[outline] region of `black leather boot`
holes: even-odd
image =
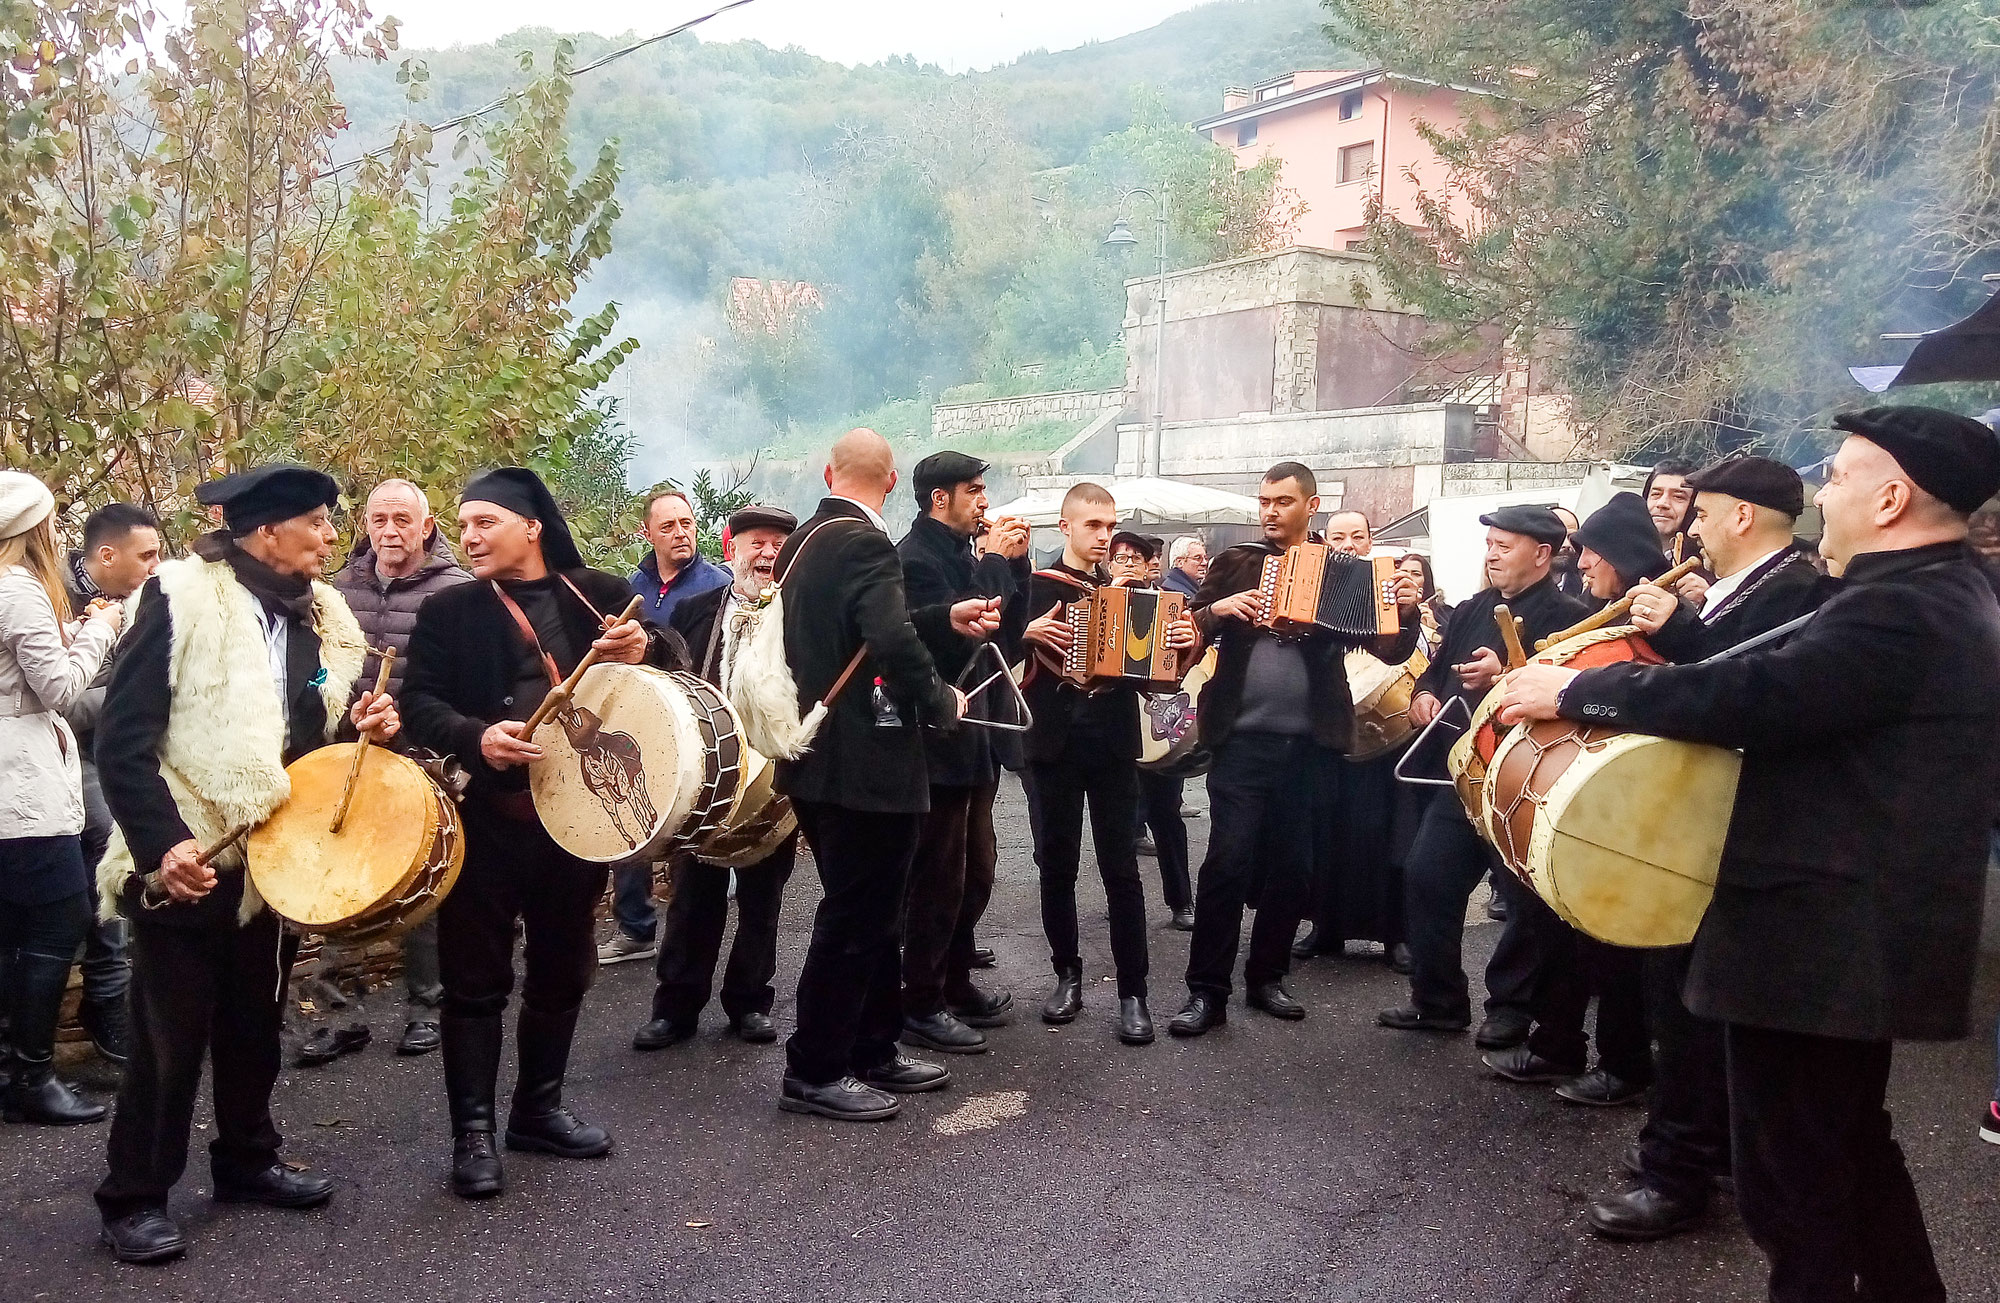
[[[1041,1010],[1042,1021],[1052,1024],[1067,1024],[1077,1017],[1082,1007],[1082,991],[1081,968],[1064,969],[1058,973],[1056,986]]]
[[[53,1049],[56,1026],[69,971],[68,957],[54,957],[23,951],[16,953],[9,973],[13,989],[9,1034],[14,1053],[13,1071],[0,1105],[6,1121],[58,1125],[92,1123],[104,1119],[106,1107],[85,1102],[53,1075]]]
[[[503,1187],[503,1168],[494,1147],[495,1105],[503,1026],[501,1017],[446,1017],[441,1022],[442,1053],[448,1104],[454,1135],[454,1150],[451,1174],[453,1192],[464,1198],[484,1198],[499,1194]]]
[[[1155,1039],[1154,1025],[1144,997],[1136,996],[1125,996],[1120,999],[1116,1033],[1119,1040],[1128,1045],[1150,1045]]]
[[[575,1009],[554,1013],[522,1008],[517,1035],[519,1074],[505,1137],[507,1148],[547,1153],[566,1158],[597,1158],[609,1153],[612,1138],[603,1128],[580,1121],[562,1105],[562,1087],[579,1010]]]

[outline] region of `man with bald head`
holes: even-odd
[[[397,654],[390,671],[390,695],[400,697],[407,667],[406,656],[419,608],[431,593],[471,580],[438,529],[424,490],[406,479],[390,479],[379,483],[364,502],[363,531],[345,565],[330,581],[347,600],[371,648],[393,647]],[[296,1056],[298,1066],[317,1066],[364,1047],[369,1039],[361,988],[342,989],[333,982],[333,974],[357,958],[324,944],[315,975],[302,983],[314,1011],[306,1040]],[[439,1011],[443,990],[439,972],[436,919],[434,915],[406,935],[403,945],[407,1022],[396,1052],[406,1055],[428,1054],[440,1046]],[[373,685],[380,663],[372,651],[355,685],[356,695]],[[346,1026],[335,1027],[328,1016],[343,1013]],[[402,751],[411,745],[401,737],[391,744]]]
[[[2000,489],[2000,440],[1983,424],[1936,408],[1883,406],[1834,418],[1847,437],[1816,500],[1825,525],[1821,551],[1843,582],[1790,640],[1695,664],[1574,669],[1532,664],[1502,680],[1500,721],[1565,718],[1742,750],[1744,759],[1713,899],[1697,935],[1684,991],[1688,1011],[1724,1023],[1733,1167],[1740,1213],[1752,1237],[1770,1258],[1773,1300],[1945,1299],[1919,1205],[1884,1103],[1895,1039],[1950,1040],[1965,1035],[1985,894],[1989,835],[2000,801],[2000,610],[1967,542],[1968,517]]]
[[[824,472],[828,493],[813,517],[790,536],[773,569],[783,597],[784,644],[802,715],[831,695],[826,717],[803,756],[777,764],[777,788],[790,796],[825,889],[799,980],[795,1031],[788,1041],[779,1108],[844,1120],[881,1121],[899,1112],[899,1094],[943,1089],[951,1079],[944,1067],[903,1057],[896,1046],[904,1025],[901,1002],[901,908],[931,793],[921,728],[955,729],[966,708],[965,698],[940,678],[925,644],[951,635],[986,638],[999,627],[999,601],[979,598],[909,611],[900,561],[880,511],[897,480],[891,448],[875,431],[856,428],[835,441]]]

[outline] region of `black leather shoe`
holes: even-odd
[[[566,1158],[589,1159],[602,1157],[611,1150],[612,1139],[604,1128],[578,1120],[566,1107],[558,1107],[552,1112],[537,1116],[510,1113],[505,1136],[506,1147],[516,1151],[539,1152]]]
[[[1413,960],[1408,945],[1402,942],[1397,942],[1388,949],[1386,956],[1387,963],[1393,972],[1402,975],[1409,975],[1413,970]]]
[[[1474,1045],[1481,1049],[1509,1049],[1524,1044],[1531,1030],[1529,1020],[1499,1015],[1489,1015],[1482,1022],[1474,1037]]]
[[[159,1263],[183,1256],[187,1248],[187,1240],[180,1227],[161,1209],[147,1209],[102,1223],[101,1238],[119,1262],[139,1264]]]
[[[1428,1013],[1412,1005],[1380,1011],[1377,1016],[1377,1025],[1398,1030],[1409,1030],[1456,1034],[1465,1032],[1470,1024],[1469,1018]]]
[[[1082,1007],[1082,986],[1080,969],[1058,973],[1056,986],[1041,1009],[1042,1021],[1052,1024],[1067,1024],[1077,1017]]]
[[[88,1102],[55,1076],[49,1063],[26,1067],[17,1063],[14,1074],[0,1097],[0,1114],[8,1122],[58,1126],[97,1123],[107,1115],[106,1106]]]
[[[1503,923],[1507,921],[1509,913],[1508,906],[1504,898],[1496,892],[1490,898],[1484,910],[1486,916],[1489,920]]]
[[[1173,911],[1171,917],[1171,926],[1176,930],[1191,933],[1194,929],[1194,911],[1190,905]]]
[[[893,1118],[900,1110],[900,1101],[891,1093],[865,1084],[850,1075],[822,1085],[810,1084],[787,1074],[782,1081],[779,1108],[783,1111],[816,1115],[845,1121],[879,1121]]]
[[[774,1042],[778,1036],[774,1022],[767,1013],[752,1010],[733,1020],[730,1025],[733,1032],[744,1042],[758,1044]]]
[[[1497,1075],[1511,1081],[1526,1084],[1541,1084],[1557,1082],[1579,1075],[1576,1066],[1559,1064],[1541,1057],[1524,1044],[1502,1050],[1490,1051],[1482,1056],[1481,1062]]]
[[[438,1024],[434,1021],[419,1019],[408,1022],[395,1049],[396,1054],[404,1056],[420,1056],[437,1050],[442,1042]]]
[[[1014,1002],[1011,993],[1006,991],[985,992],[975,985],[968,984],[968,990],[958,997],[947,997],[947,1006],[950,1013],[968,1027],[987,1028],[1005,1025],[1009,1020],[1007,1015]]]
[[[986,1038],[981,1032],[966,1025],[948,1012],[941,1011],[922,1017],[904,1019],[900,1040],[906,1043],[945,1053],[974,1054],[984,1053],[987,1048]]]
[[[1119,1040],[1128,1045],[1150,1045],[1155,1039],[1155,1029],[1144,997],[1128,996],[1120,999],[1116,1033]]]
[[[1594,1201],[1586,1208],[1586,1219],[1594,1231],[1611,1239],[1629,1241],[1648,1241],[1668,1237],[1693,1228],[1704,1219],[1705,1206],[1691,1204],[1656,1191],[1642,1184],[1630,1190]]]
[[[860,1073],[858,1079],[866,1086],[896,1094],[920,1093],[943,1089],[951,1083],[951,1072],[941,1065],[897,1054],[889,1061]]]
[[[1269,982],[1253,987],[1246,991],[1245,1000],[1246,1005],[1283,1020],[1294,1021],[1303,1020],[1307,1013],[1305,1006],[1290,995],[1279,982]]]
[[[452,1189],[456,1196],[467,1199],[482,1199],[499,1195],[505,1186],[503,1168],[491,1131],[463,1131],[455,1135],[451,1174]]]
[[[356,1024],[345,1028],[321,1027],[315,1030],[301,1046],[294,1059],[294,1066],[301,1067],[323,1066],[347,1054],[357,1052],[370,1043],[371,1035],[368,1026]]]
[[[124,1067],[129,1056],[129,1016],[126,1002],[122,997],[115,1000],[87,1002],[79,1007],[79,1021],[100,1056],[115,1066]]]
[[[970,966],[974,968],[993,968],[997,963],[995,952],[989,947],[975,946],[971,953]]]
[[[1303,937],[1295,941],[1291,948],[1291,953],[1294,958],[1311,958],[1320,955],[1320,938],[1319,929],[1315,926]]]
[[[1554,1092],[1566,1101],[1578,1104],[1602,1107],[1613,1107],[1633,1103],[1643,1099],[1646,1093],[1646,1087],[1612,1074],[1601,1067],[1559,1083]]]
[[[1192,993],[1182,1008],[1169,1022],[1169,1033],[1178,1037],[1197,1037],[1212,1029],[1226,1024],[1226,1008],[1224,1000],[1204,992]]]
[[[295,1171],[281,1163],[274,1163],[249,1178],[216,1179],[213,1198],[220,1203],[255,1203],[277,1208],[306,1209],[326,1203],[332,1196],[334,1185],[330,1178],[316,1173]]]
[[[695,1035],[696,1027],[691,1024],[678,1024],[665,1019],[655,1019],[642,1026],[634,1035],[632,1045],[636,1051],[657,1051],[689,1039]]]

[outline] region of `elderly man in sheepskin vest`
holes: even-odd
[[[209,1148],[215,1199],[305,1209],[327,1201],[332,1181],[281,1163],[269,1097],[280,1067],[281,1002],[298,943],[246,885],[239,848],[201,865],[198,853],[230,827],[266,820],[291,794],[285,765],[332,740],[344,721],[379,743],[395,737],[400,723],[391,698],[367,693],[347,707],[366,649],[360,629],[341,595],[318,579],[336,541],[329,514],[339,495],[334,479],[310,468],[279,464],[225,477],[200,488],[197,500],[221,508],[225,527],[196,541],[195,556],[167,562],[145,587],[108,691],[97,733],[97,758],[106,801],[117,826],[99,873],[100,899],[132,920],[131,1045],[109,1141],[109,1173],[96,1192],[108,1247],[123,1262],[159,1262],[184,1253],[186,1238],[166,1212],[169,1193],[182,1174],[204,1055],[212,1064],[216,1135]],[[143,878],[157,867],[165,899],[149,897]]]

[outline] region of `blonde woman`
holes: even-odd
[[[71,963],[91,923],[90,895],[81,846],[83,815],[79,745],[60,713],[87,689],[117,636],[123,607],[98,604],[72,624],[54,526],[54,502],[50,491],[30,474],[0,470],[0,951],[14,951],[8,995],[13,1062],[0,1107],[7,1121],[59,1125],[100,1121],[107,1110],[80,1098],[53,1073],[53,1038]]]

